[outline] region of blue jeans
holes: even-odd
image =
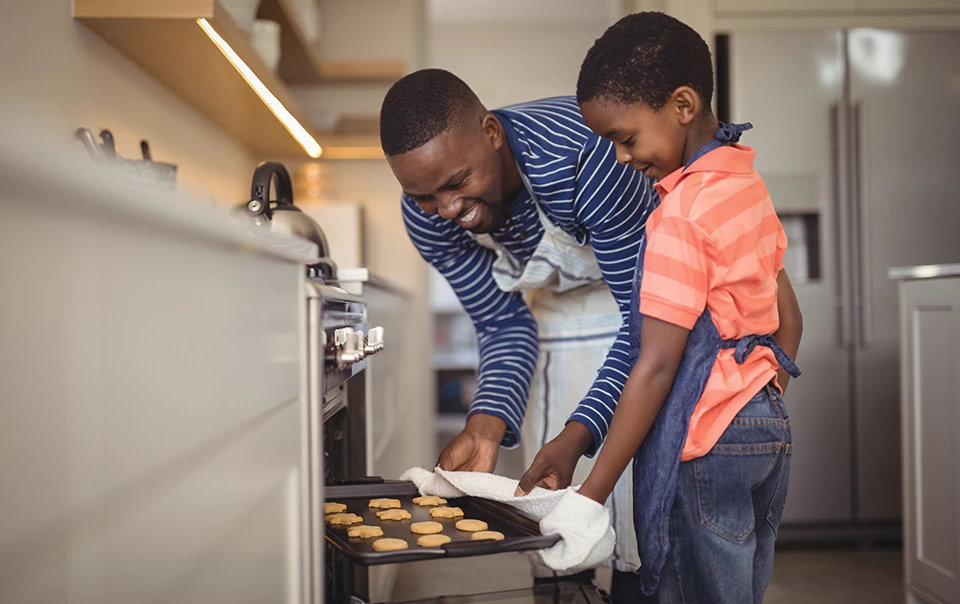
[[[640,596],[636,601],[663,604],[730,604],[761,603],[773,569],[774,545],[786,499],[792,446],[790,422],[782,399],[771,386],[765,386],[739,413],[711,451],[704,457],[681,463],[677,495],[670,514],[670,545],[656,594],[651,597]]]

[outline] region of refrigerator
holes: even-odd
[[[741,142],[757,149],[756,168],[763,177],[790,239],[785,266],[794,283],[804,317],[804,330],[798,361],[804,375],[790,384],[785,398],[792,420],[794,450],[784,525],[842,527],[873,525],[895,527],[901,515],[899,419],[899,344],[897,294],[886,272],[894,266],[960,262],[960,197],[956,183],[960,165],[960,32],[910,32],[868,29],[787,33],[736,33],[718,43],[718,85],[721,119],[754,123]]]

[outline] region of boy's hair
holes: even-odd
[[[476,95],[465,82],[450,72],[439,69],[423,69],[407,75],[396,82],[390,89],[384,99],[380,113],[380,132],[381,146],[387,156],[396,156],[420,147],[442,133],[457,125],[474,111],[483,111],[483,107]]]
[[[709,48],[697,32],[679,20],[659,12],[642,12],[626,16],[607,29],[588,52],[580,70],[577,86],[577,102],[582,103],[601,97],[606,97],[622,103],[642,102],[655,110],[660,110],[679,86],[689,86],[699,95],[706,113],[710,113],[713,90],[713,70]]]

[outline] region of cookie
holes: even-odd
[[[324,513],[325,515],[345,512],[347,508],[345,504],[333,502],[326,502],[324,505]]]
[[[439,497],[433,496],[423,496],[419,497],[413,498],[412,502],[417,505],[424,507],[443,505],[447,504],[447,500]]]
[[[455,526],[459,530],[469,532],[487,531],[489,525],[484,521],[468,519],[457,521]]]
[[[382,529],[376,526],[362,525],[360,526],[353,526],[348,529],[348,537],[355,538],[369,539],[369,538],[382,536],[384,534]]]
[[[438,507],[430,510],[431,517],[436,518],[455,518],[464,516],[464,513],[460,507]]]
[[[395,551],[408,549],[408,544],[405,540],[393,538],[383,538],[373,542],[373,549],[378,552]]]
[[[449,536],[441,534],[433,534],[429,535],[425,535],[418,538],[417,544],[422,547],[438,547],[450,542],[453,540]]]
[[[379,499],[371,499],[368,505],[370,508],[387,509],[396,509],[401,507],[401,503],[398,499],[381,498]]]
[[[326,517],[326,520],[332,525],[349,525],[362,523],[362,517],[352,513],[337,513]]]
[[[504,540],[505,536],[501,533],[497,531],[484,530],[484,531],[475,532],[471,537],[471,540],[492,540],[497,541]]]
[[[432,521],[426,521],[424,522],[419,522],[413,523],[410,527],[411,532],[424,535],[429,534],[442,533],[443,527],[440,523]]]
[[[401,509],[388,509],[378,512],[377,513],[377,517],[382,520],[403,520],[410,519],[411,515],[408,511]]]

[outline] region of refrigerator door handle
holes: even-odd
[[[850,309],[850,302],[853,296],[853,279],[850,259],[848,235],[851,231],[849,201],[850,166],[849,147],[849,106],[844,102],[831,104],[831,137],[834,167],[835,255],[837,259],[836,272],[836,306],[839,326],[838,335],[840,348],[849,349],[853,346],[852,319]]]
[[[853,233],[856,257],[853,262],[857,272],[855,282],[857,287],[854,297],[855,307],[858,311],[858,335],[860,348],[865,349],[872,345],[871,329],[872,319],[870,296],[871,289],[869,240],[866,229],[866,208],[863,202],[863,179],[862,175],[863,161],[862,127],[863,105],[861,101],[854,101],[851,105],[850,136],[851,164],[850,195],[852,203]]]

